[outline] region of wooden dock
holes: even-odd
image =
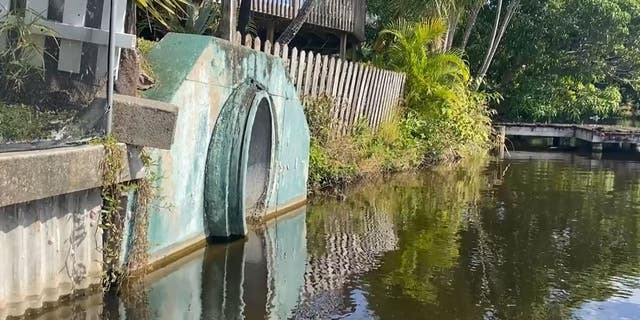
[[[530,123],[497,123],[495,125],[499,132],[507,136],[518,137],[536,137],[565,138],[583,141],[592,145],[592,151],[601,152],[604,144],[629,145],[637,150],[640,146],[640,128],[636,128],[610,125],[586,124],[552,124]]]

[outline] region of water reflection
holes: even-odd
[[[309,206],[307,211],[282,217],[252,233],[247,239],[225,246],[213,246],[185,258],[183,262],[149,277],[143,303],[135,299],[112,299],[102,306],[74,307],[86,313],[99,312],[107,319],[141,319],[141,313],[152,319],[561,319],[640,319],[640,162],[590,159],[568,154],[514,153],[511,160],[488,164],[482,163],[400,175],[391,179],[376,180],[350,190],[345,201],[326,200]]]
[[[369,288],[369,303],[381,319],[403,318],[403,310],[410,310],[417,315],[426,314],[435,319],[615,319],[638,311],[635,293],[640,284],[638,270],[638,226],[640,173],[638,163],[574,158],[573,161],[538,160],[514,161],[492,164],[477,181],[474,175],[442,184],[437,187],[423,186],[417,194],[418,205],[401,205],[400,211],[415,219],[408,221],[413,228],[401,229],[399,250],[384,257],[382,266],[356,282]],[[462,188],[470,195],[446,189],[468,179]],[[432,176],[429,181],[438,183],[438,178]],[[447,202],[448,196],[458,200]],[[460,224],[456,212],[463,217]],[[640,318],[640,312],[630,318]],[[420,193],[428,190],[428,196]]]
[[[262,227],[249,235],[246,241],[239,241],[226,246],[212,246],[201,252],[185,265],[154,281],[149,287],[149,304],[155,319],[162,319],[287,319],[298,303],[304,282],[306,257],[305,216],[304,212],[298,212]]]

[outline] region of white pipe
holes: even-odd
[[[106,108],[107,116],[107,134],[110,134],[112,131],[112,125],[113,117],[112,113],[113,107],[114,82],[115,78],[114,72],[115,66],[115,33],[114,28],[115,24],[116,0],[110,0],[110,13],[109,20],[110,18],[109,29],[108,56],[108,70],[107,93],[107,104]]]

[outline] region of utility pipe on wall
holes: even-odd
[[[117,0],[110,0],[109,30],[108,53],[108,70],[107,93],[107,104],[106,108],[107,116],[107,134],[110,134],[112,131],[113,113],[112,114],[113,106],[114,85],[115,75],[115,54],[116,56],[115,47],[115,31],[114,33],[116,5]]]

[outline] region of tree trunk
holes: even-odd
[[[492,52],[495,45],[496,38],[500,24],[502,7],[503,2],[502,0],[498,0],[497,12],[495,18],[493,30],[491,35],[490,40],[489,46],[486,53],[485,58],[481,66],[477,79],[477,87],[479,87],[482,80],[486,72],[483,70],[488,66],[490,57]]]
[[[291,42],[307,20],[311,12],[320,1],[321,0],[306,0],[296,16],[279,37],[276,41],[277,42],[283,45]]]
[[[490,56],[489,63],[486,67],[487,70],[483,71],[486,73],[494,57],[497,50],[499,44],[514,14],[518,4],[519,0],[513,0],[509,5],[504,19],[497,37],[495,46],[494,46]]]
[[[479,88],[485,76],[497,50],[499,44],[513,16],[519,5],[520,0],[512,0],[508,6],[503,20],[502,18],[502,0],[498,0],[498,7],[492,35],[489,48],[485,57],[485,59],[479,71],[476,81],[476,89]]]
[[[232,41],[234,36],[237,29],[237,20],[236,11],[235,0],[222,0],[222,12],[221,10],[222,18],[220,24],[218,28],[217,36],[223,39],[227,40]]]
[[[458,25],[459,19],[459,13],[457,13],[448,19],[448,27],[445,45],[444,51],[449,51],[452,47]]]
[[[519,0],[513,0],[508,6],[503,20],[499,27],[499,33],[497,29],[494,30],[494,37],[484,62],[479,72],[477,79],[476,88],[480,86],[496,53],[498,46],[515,12],[519,5]],[[499,7],[498,13],[500,13],[500,9]],[[502,1],[500,0],[500,7]]]
[[[138,81],[140,72],[139,59],[136,49],[121,49],[120,61],[118,71],[118,75],[114,85],[115,92],[125,95],[136,96],[138,87]],[[128,8],[125,23],[125,33],[136,35],[136,1],[128,0]]]
[[[478,1],[474,6],[472,10],[469,14],[469,15],[462,42],[460,50],[464,51],[465,50],[472,31],[474,27],[477,20],[478,15],[481,9],[484,4],[484,1]]]

